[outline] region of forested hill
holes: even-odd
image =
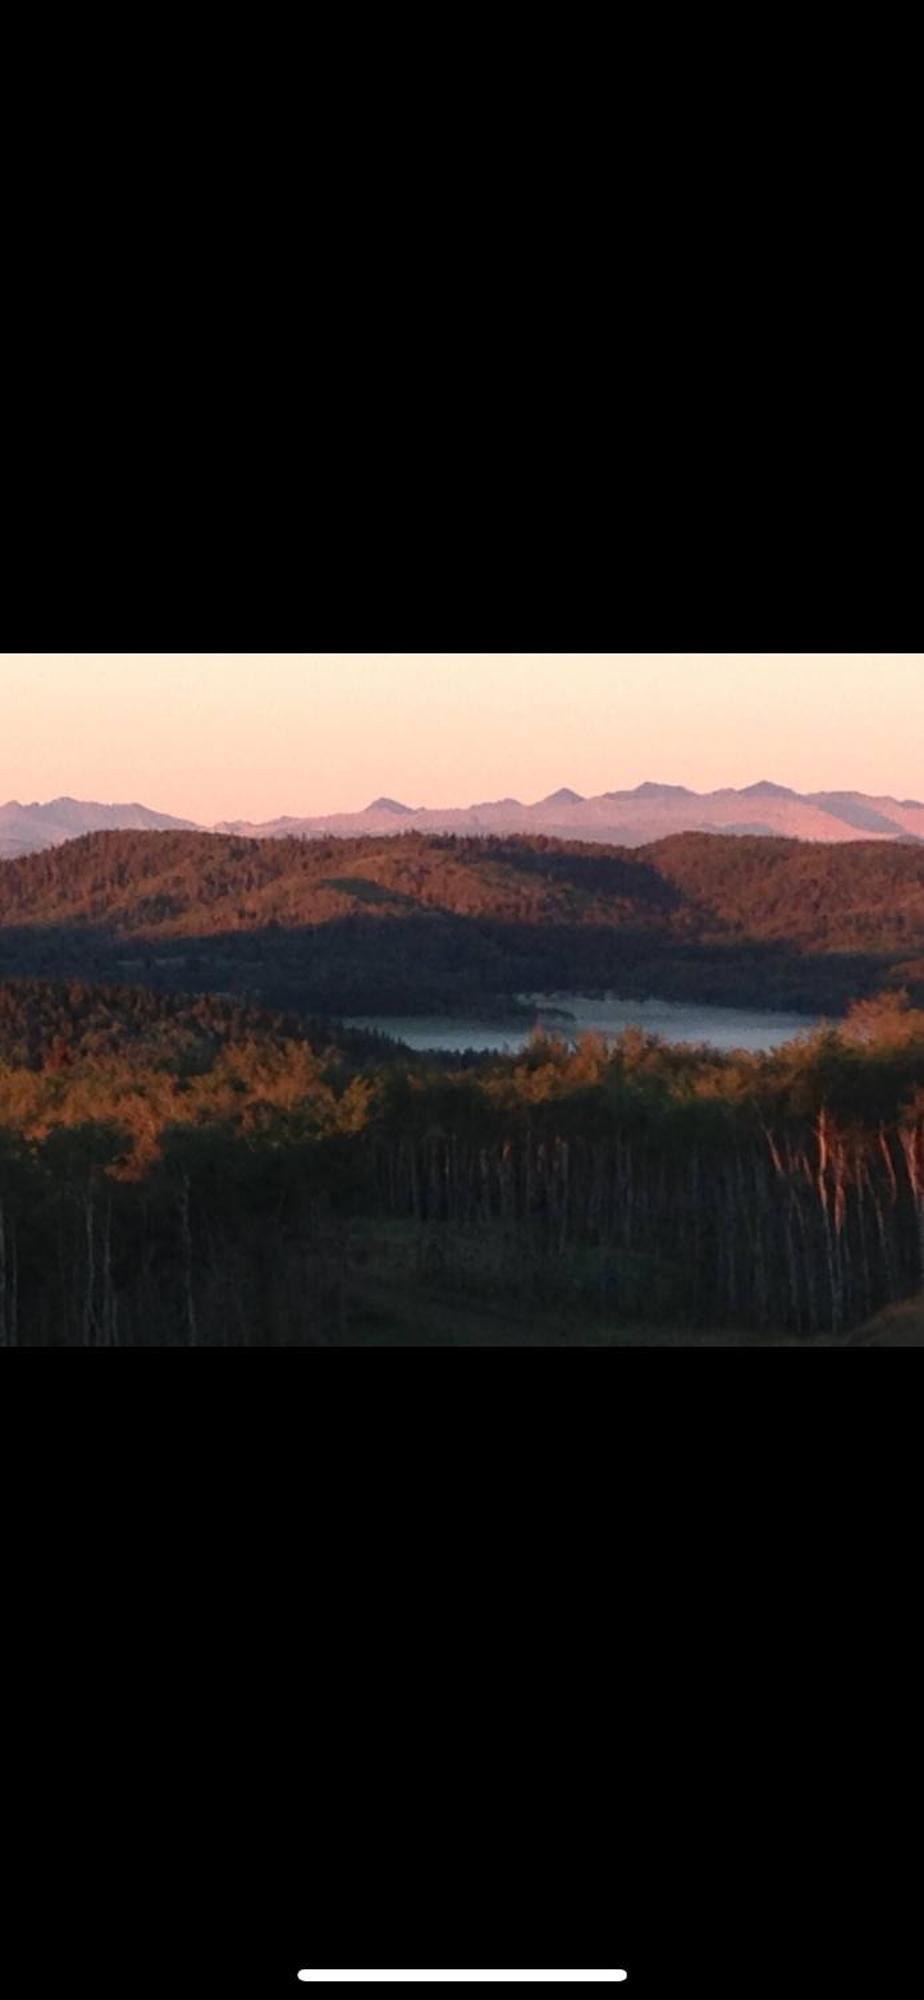
[[[185,1082],[212,1069],[221,1056],[233,1052],[275,1058],[298,1047],[313,1045],[328,1070],[347,1063],[357,1072],[366,1065],[397,1058],[411,1066],[415,1059],[411,1051],[376,1033],[339,1028],[334,1043],[323,1025],[208,994],[193,995],[157,993],[144,986],[114,986],[85,981],[55,982],[21,979],[0,983],[0,1066],[58,1074],[83,1066],[130,1062],[138,1079],[146,1070],[173,1073]]]
[[[685,834],[634,851],[529,837],[483,839],[412,835],[387,838],[259,841],[210,834],[117,832],[90,835],[55,850],[0,864],[0,973],[113,978],[251,994],[274,1005],[342,1012],[487,1001],[524,991],[601,988],[833,1009],[884,984],[906,985],[917,1000],[924,994],[924,847],[875,841],[825,846],[786,840]]]
[[[260,929],[268,924],[321,925],[351,915],[394,917],[437,912],[523,923],[581,921],[609,923],[663,918],[677,900],[667,880],[629,851],[563,844],[549,839],[464,839],[418,836],[306,842],[298,839],[263,841],[198,833],[152,836],[120,833],[87,836],[62,848],[0,864],[0,924],[100,923],[120,932],[175,938]]]
[[[318,925],[353,914],[397,917],[434,911],[520,923],[648,924],[686,936],[746,935],[756,940],[785,939],[807,947],[891,951],[898,942],[924,952],[924,846],[859,842],[829,847],[796,841],[685,833],[636,851],[563,842],[543,837],[481,839],[419,836],[307,842],[297,840],[259,841],[197,833],[161,834],[119,832],[94,834],[53,850],[0,864],[0,925],[100,923],[122,934],[175,937],[259,929],[268,924]]]

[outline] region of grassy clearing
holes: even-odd
[[[924,1347],[924,1295],[918,1295],[905,1301],[886,1307],[849,1338],[847,1344],[868,1347]]]

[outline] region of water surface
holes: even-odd
[[[721,1050],[768,1051],[817,1026],[817,1019],[802,1014],[715,1006],[694,1003],[553,994],[522,996],[531,1011],[531,1018],[417,1015],[352,1017],[346,1025],[387,1034],[418,1051],[483,1052],[519,1053],[537,1027],[572,1041],[582,1034],[593,1031],[613,1038],[632,1025],[677,1044],[706,1044]]]

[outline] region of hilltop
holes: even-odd
[[[879,840],[826,846],[775,839],[677,835],[641,850],[523,837],[477,839],[409,834],[349,841],[253,840],[205,833],[116,833],[91,835],[37,855],[0,864],[0,973],[115,979],[254,996],[273,1006],[342,1014],[476,1004],[531,991],[613,991],[835,1011],[886,984],[924,993],[924,847]]]

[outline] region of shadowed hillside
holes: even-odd
[[[110,978],[257,996],[275,1006],[342,1013],[489,1004],[529,990],[599,990],[835,1011],[889,983],[924,997],[924,848],[883,841],[821,846],[792,841],[685,834],[636,851],[518,836],[481,840],[413,834],[349,841],[256,841],[207,833],[94,833],[55,850],[0,864],[0,973]]]

